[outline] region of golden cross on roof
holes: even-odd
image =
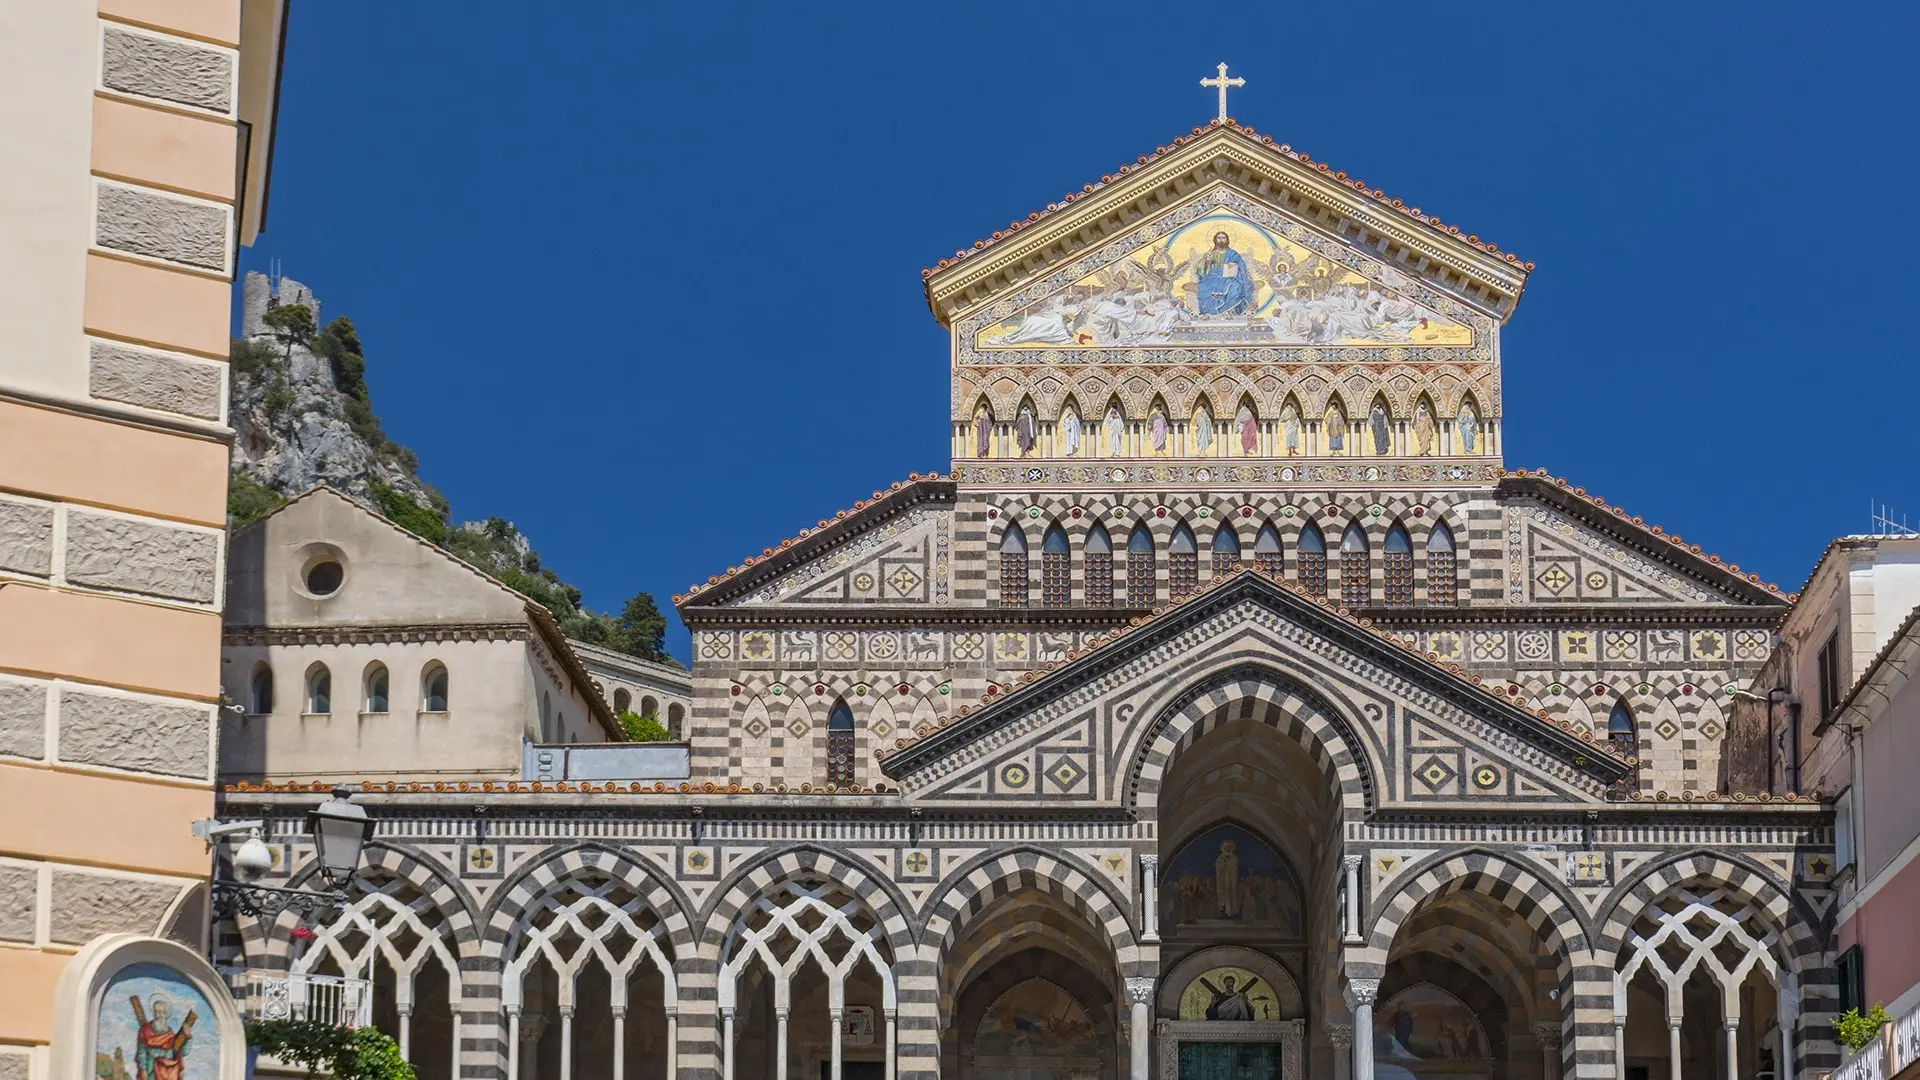
[[[1224,120],[1228,118],[1227,105],[1227,92],[1230,87],[1235,88],[1246,85],[1246,79],[1239,77],[1228,78],[1228,65],[1223,62],[1218,65],[1218,75],[1214,78],[1203,78],[1199,83],[1204,87],[1218,87],[1218,119]]]

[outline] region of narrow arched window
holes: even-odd
[[[309,670],[306,683],[306,713],[318,715],[331,713],[331,675],[325,665],[316,663]]]
[[[422,709],[427,712],[447,712],[449,708],[449,678],[447,670],[444,666],[436,662],[428,666],[423,673],[422,684]]]
[[[1155,547],[1152,535],[1143,522],[1135,526],[1128,539],[1126,564],[1127,599],[1131,607],[1152,607],[1157,597],[1157,588],[1155,580]]]
[[[1212,544],[1211,573],[1217,575],[1228,572],[1239,563],[1241,554],[1239,536],[1231,525],[1222,524],[1214,533]]]
[[[250,682],[248,708],[250,713],[256,715],[268,715],[274,710],[274,682],[272,670],[264,661],[255,666]]]
[[[1631,711],[1623,701],[1616,701],[1609,715],[1607,737],[1613,749],[1625,755],[1632,756],[1637,753],[1637,726]]]
[[[837,701],[829,714],[827,729],[828,738],[826,779],[829,784],[848,785],[854,783],[854,721],[850,710],[844,701]]]
[[[1453,535],[1444,523],[1436,522],[1428,538],[1426,560],[1427,603],[1438,606],[1454,606],[1458,603],[1457,556]]]
[[[1111,607],[1113,602],[1113,559],[1111,538],[1105,526],[1095,522],[1088,533],[1084,547],[1086,604],[1097,607]]]
[[[389,712],[390,686],[389,672],[383,664],[376,663],[369,666],[365,677],[364,698],[364,710],[370,714],[384,714]]]
[[[1414,594],[1413,561],[1409,534],[1402,524],[1396,522],[1389,531],[1383,545],[1383,601],[1388,607],[1411,607]]]
[[[1317,525],[1309,522],[1304,524],[1297,543],[1297,567],[1300,586],[1317,599],[1326,597],[1328,581],[1326,544],[1323,535]]]
[[[624,689],[617,689],[614,695],[613,708],[616,714],[627,712],[631,710],[632,698],[630,693]]]
[[[1277,578],[1281,575],[1283,566],[1282,544],[1279,534],[1272,524],[1268,523],[1262,527],[1256,537],[1254,548],[1254,565],[1259,572]]]
[[[1342,538],[1340,549],[1340,578],[1342,604],[1349,608],[1366,607],[1371,600],[1369,543],[1364,529],[1355,521],[1350,522]]]
[[[656,699],[651,696],[642,696],[640,703],[640,716],[658,718],[658,704]]]
[[[1178,601],[1192,595],[1197,590],[1197,547],[1193,533],[1185,523],[1181,522],[1176,527],[1169,542],[1169,574],[1171,599]]]
[[[682,729],[684,725],[685,707],[678,703],[672,703],[668,707],[667,729],[671,738],[677,740],[683,738]]]
[[[1049,528],[1043,538],[1042,577],[1044,607],[1064,607],[1070,603],[1070,557],[1068,539],[1063,529],[1056,523]]]
[[[556,741],[554,732],[552,704],[550,691],[543,691],[540,698],[539,715],[539,733],[540,741],[546,743],[552,743]]]
[[[1028,565],[1028,543],[1017,522],[1010,521],[1004,532],[1000,549],[1000,603],[1004,606],[1025,606],[1028,601],[1029,580]]]

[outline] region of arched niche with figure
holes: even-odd
[[[172,941],[135,934],[110,934],[94,939],[69,960],[55,991],[51,1077],[60,1080],[132,1080],[137,1076],[155,1080],[242,1080],[248,1072],[244,1024],[233,997],[213,968],[194,951]]]
[[[1296,875],[1285,859],[1264,839],[1236,823],[1219,823],[1191,838],[1164,866],[1161,892],[1161,931],[1170,938],[1182,940],[1234,940],[1250,938],[1296,941],[1303,935],[1302,892]]]

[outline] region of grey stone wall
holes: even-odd
[[[68,514],[65,575],[70,583],[122,590],[173,599],[210,603],[216,599],[219,536],[214,533],[175,527],[148,520],[118,517],[73,509]]]
[[[114,90],[230,114],[233,110],[233,54],[182,39],[157,36],[109,25],[103,35],[101,85]]]
[[[45,685],[0,681],[0,753],[38,759],[45,757],[46,704],[47,692]]]
[[[49,505],[0,498],[0,569],[43,576],[51,574],[54,522],[54,509]]]
[[[0,940],[27,942],[34,942],[36,935],[37,889],[38,867],[25,864],[0,864]]]
[[[222,365],[100,341],[91,342],[90,392],[96,397],[215,422],[221,418],[222,386],[226,373]]]
[[[15,1052],[8,1048],[0,1048],[0,1080],[30,1080],[30,1057],[24,1051]]]
[[[169,905],[182,889],[181,883],[96,874],[55,867],[53,871],[50,910],[50,939],[56,943],[83,944],[98,935],[119,932],[153,933],[160,925]]]
[[[204,780],[210,775],[211,712],[203,707],[175,705],[138,698],[102,695],[68,690],[61,695],[59,723],[59,757],[64,762],[90,764]]]
[[[97,184],[95,241],[102,247],[176,262],[213,271],[225,271],[227,264],[227,238],[230,234],[229,212],[224,208],[142,189],[108,183]]]

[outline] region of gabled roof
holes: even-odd
[[[1781,605],[1794,602],[1798,595],[1783,593],[1776,584],[1763,582],[1755,572],[1742,573],[1739,564],[1723,561],[1719,555],[1704,552],[1699,544],[1687,545],[1679,535],[1668,533],[1660,526],[1646,524],[1642,518],[1560,478],[1551,478],[1544,468],[1531,474],[1523,468],[1504,475],[1495,487],[1499,494],[1531,496],[1551,504],[1593,528],[1635,548],[1741,600],[1758,605]]]
[[[1281,189],[1362,228],[1384,254],[1407,248],[1494,292],[1481,302],[1505,317],[1512,309],[1534,264],[1401,201],[1227,117],[1197,129],[1054,202],[922,271],[929,307],[944,326],[957,311],[1073,252],[1107,242],[1112,234],[1130,229],[1145,215],[1138,202],[1161,206],[1196,189],[1195,172],[1227,176],[1231,162],[1257,191]]]
[[[345,492],[324,483],[306,489],[240,530],[235,536],[244,535],[297,504],[311,498],[332,497],[375,520],[399,536],[520,601],[530,622],[547,647],[581,691],[591,713],[609,735],[609,741],[624,741],[625,731],[594,689],[594,680],[560,628],[556,618],[546,607],[437,545],[394,523],[373,507]]]
[[[1162,608],[1088,642],[1090,647],[1021,676],[1012,688],[994,693],[982,707],[963,706],[957,715],[942,717],[882,754],[882,770],[895,779],[990,732],[1032,706],[1242,600],[1252,598],[1350,650],[1391,667],[1430,690],[1465,704],[1490,720],[1576,764],[1576,768],[1609,783],[1627,777],[1636,759],[1622,756],[1587,730],[1516,703],[1519,687],[1508,683],[1504,691],[1458,665],[1412,648],[1393,635],[1291,585],[1241,564],[1181,603]]]
[[[724,574],[709,577],[706,583],[691,585],[686,593],[675,593],[671,601],[679,609],[716,606],[775,577],[864,532],[867,528],[912,506],[929,501],[952,501],[958,485],[936,471],[924,475],[915,473],[847,509],[836,512],[832,519],[821,519],[813,529],[801,529],[795,536],[763,549],[762,554],[745,558],[739,565],[728,567]]]

